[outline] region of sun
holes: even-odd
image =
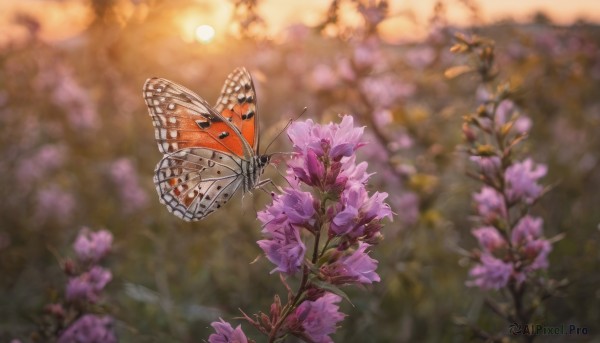
[[[213,27],[209,25],[201,25],[195,28],[195,36],[196,40],[204,44],[208,44],[209,43],[213,40],[215,35],[215,31]]]

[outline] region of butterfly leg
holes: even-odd
[[[264,188],[265,185],[270,184],[281,193],[283,193],[283,190],[278,186],[270,179],[265,179],[259,181],[255,188],[258,188],[268,194],[272,194],[266,190]]]

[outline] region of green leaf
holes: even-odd
[[[313,283],[317,287],[335,294],[341,297],[346,300],[354,307],[354,306],[347,294],[340,289],[339,287],[318,279],[315,279],[311,280],[312,285]]]

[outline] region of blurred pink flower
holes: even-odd
[[[374,77],[376,76],[364,78],[361,83],[360,86],[361,91],[365,94],[371,105],[375,108],[388,108],[399,105],[399,102],[414,95],[416,89],[414,85],[402,81],[390,74],[384,74],[386,75]]]
[[[392,113],[389,109],[379,108],[374,111],[373,116],[375,123],[378,127],[384,127],[392,123],[393,122],[393,118]]]
[[[507,100],[501,101],[496,110],[495,119],[498,126],[504,125],[516,115],[518,115],[513,125],[513,129],[520,134],[527,133],[530,129],[532,125],[531,119],[527,116],[523,114],[519,114],[518,108],[516,106],[513,101]]]
[[[380,43],[378,39],[374,38],[369,39],[355,44],[352,57],[354,67],[360,72],[363,71],[373,69],[377,69],[383,66],[385,63],[384,57],[381,51]]]
[[[490,253],[499,248],[504,247],[508,244],[506,241],[494,227],[482,227],[472,231],[473,234],[477,239],[479,243],[484,249],[485,251]]]
[[[147,204],[148,200],[147,194],[140,186],[136,170],[131,160],[127,158],[121,158],[114,161],[110,166],[110,176],[118,191],[125,212],[132,212],[141,209]]]
[[[65,160],[66,147],[61,144],[48,144],[39,148],[31,155],[20,159],[17,164],[16,171],[17,180],[23,189],[29,189],[33,187],[32,183],[42,179],[47,176],[48,173],[61,167]]]
[[[81,129],[85,130],[97,128],[99,120],[95,105],[87,90],[82,87],[77,81],[70,70],[63,66],[58,66],[51,76],[50,84],[49,86],[52,91],[52,98],[55,103],[67,112],[67,117],[71,125],[75,129]]]
[[[528,204],[533,203],[543,193],[543,187],[537,183],[538,179],[546,175],[547,171],[546,165],[542,164],[534,164],[533,160],[529,158],[525,160],[514,164],[507,168],[505,175],[505,190],[508,200],[512,202],[520,201],[521,200]]]
[[[338,78],[334,70],[329,66],[325,64],[317,64],[309,75],[308,83],[311,88],[316,91],[324,91],[333,89],[338,83]]]
[[[208,339],[208,343],[246,343],[249,341],[241,328],[241,325],[239,325],[234,329],[231,324],[227,322],[220,318],[220,321],[216,321],[211,323],[211,325],[215,331],[215,333],[211,334]]]
[[[495,156],[488,157],[478,156],[471,156],[469,159],[478,165],[481,173],[490,178],[494,178],[494,177],[498,176],[501,169],[501,161],[499,157]]]
[[[499,289],[506,286],[513,272],[513,267],[511,263],[505,262],[488,254],[483,254],[480,259],[481,263],[476,265],[470,270],[469,274],[474,280],[467,281],[466,285],[470,287],[476,286],[485,289]]]
[[[85,314],[80,318],[69,326],[66,330],[61,333],[56,343],[115,343],[118,341],[114,331],[112,317],[108,316],[102,316],[91,314]]]
[[[81,229],[77,238],[74,244],[74,249],[79,259],[83,261],[96,263],[99,261],[110,252],[113,240],[112,234],[107,230],[101,230],[96,232],[92,232],[87,228]]]
[[[549,264],[548,260],[548,256],[552,249],[552,245],[548,240],[544,239],[539,239],[528,242],[525,246],[524,249],[524,254],[532,263],[526,266],[526,270],[531,271],[548,268]]]
[[[519,221],[515,226],[512,231],[511,240],[514,245],[521,245],[529,241],[535,240],[541,236],[542,232],[543,219],[538,217],[534,217],[527,215],[522,218]]]
[[[412,48],[405,53],[405,57],[409,65],[414,68],[419,69],[423,69],[429,66],[434,60],[436,56],[435,51],[431,46],[423,45],[425,46],[419,46]]]
[[[285,29],[285,41],[296,45],[300,42],[304,42],[311,34],[311,28],[301,23],[296,23],[289,26]]]
[[[356,74],[354,70],[350,60],[346,58],[345,58],[338,60],[337,67],[337,73],[341,79],[345,81],[350,82],[354,81],[356,78]]]
[[[519,249],[526,259],[525,271],[531,271],[539,269],[544,269],[548,267],[548,260],[547,258],[552,249],[551,243],[547,240],[542,238],[543,222],[542,218],[527,215],[520,219],[513,229],[511,238],[512,244]]]
[[[479,193],[476,193],[473,195],[479,215],[487,222],[491,222],[497,219],[506,217],[506,208],[503,196],[493,188],[486,186],[484,186]]]
[[[71,278],[68,283],[66,289],[66,297],[68,301],[83,300],[92,303],[96,303],[100,298],[100,293],[104,288],[112,279],[112,274],[110,271],[99,266],[94,266],[88,271],[76,277]]]
[[[37,219],[43,221],[43,220],[54,219],[60,222],[64,222],[70,218],[75,208],[75,199],[73,195],[60,189],[55,186],[51,186],[47,188],[39,190],[37,194],[37,201],[35,213]]]
[[[404,191],[400,194],[396,194],[391,196],[391,200],[394,204],[394,210],[401,215],[398,216],[400,221],[405,225],[412,225],[418,222],[420,216],[420,212],[419,208],[420,202],[419,196],[415,193],[408,191]]]

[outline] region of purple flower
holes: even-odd
[[[366,172],[368,166],[368,162],[362,162],[358,164],[355,163],[355,156],[353,155],[342,163],[342,167],[340,172],[338,178],[342,178],[346,181],[345,184],[346,187],[350,187],[355,184],[364,185],[367,181],[373,174]]]
[[[488,252],[492,252],[497,249],[506,246],[506,241],[494,227],[488,227],[484,227],[473,230],[473,234],[477,239],[480,245]]]
[[[256,242],[265,253],[268,259],[277,266],[271,273],[278,271],[283,273],[292,274],[298,271],[302,265],[306,248],[300,236],[299,230],[286,221],[281,224],[267,224],[261,233],[267,238]]]
[[[324,64],[317,64],[313,70],[310,74],[309,79],[309,85],[316,91],[326,91],[332,89],[336,86],[337,82],[337,76],[335,72],[328,65]]]
[[[397,212],[402,214],[399,219],[404,226],[409,226],[414,224],[418,221],[420,214],[419,206],[420,200],[418,195],[412,192],[408,191],[404,191],[399,194],[392,195],[390,200],[393,204],[392,206]]]
[[[81,130],[94,129],[98,126],[98,118],[96,106],[94,106],[95,102],[91,100],[88,92],[78,82],[73,75],[72,71],[63,66],[55,66],[57,75],[53,75],[54,80],[49,81],[51,87],[53,102],[65,110],[67,113],[69,121],[73,128]]]
[[[136,170],[132,161],[126,158],[122,158],[113,162],[110,167],[110,176],[113,182],[116,186],[125,212],[131,212],[142,208],[147,204],[148,198],[144,190],[140,187]]]
[[[83,228],[80,232],[74,244],[74,249],[79,259],[83,261],[89,261],[95,263],[101,260],[105,256],[106,256],[111,249],[113,238],[112,234],[106,230],[102,230],[95,232],[91,232],[88,228]]]
[[[335,284],[340,284],[356,282],[361,283],[365,283],[380,282],[380,277],[375,271],[377,267],[378,261],[370,257],[366,251],[370,246],[369,244],[362,242],[359,243],[359,248],[351,254],[343,256],[332,264],[322,267],[322,272]]]
[[[470,287],[475,286],[485,289],[498,289],[504,287],[508,282],[513,272],[513,268],[512,264],[503,261],[488,254],[483,254],[480,259],[481,263],[476,265],[470,270],[469,275],[474,278],[465,284]]]
[[[265,225],[272,226],[282,224],[286,221],[294,225],[310,227],[315,224],[316,220],[315,201],[311,193],[302,191],[292,188],[286,188],[282,195],[275,195],[272,204],[268,206],[265,210],[258,213],[258,219]]]
[[[324,164],[319,159],[314,150],[308,149],[305,154],[304,158],[296,158],[289,161],[288,164],[289,168],[293,171],[293,175],[306,185],[323,187],[326,172]]]
[[[486,186],[484,186],[479,193],[475,193],[473,197],[476,203],[478,213],[486,222],[490,222],[502,217],[506,217],[506,208],[503,196],[493,188]]]
[[[216,321],[211,323],[211,327],[212,326],[216,333],[211,334],[208,339],[208,343],[247,343],[248,339],[242,330],[239,324],[235,329],[227,322],[220,318],[220,321]]]
[[[527,215],[522,218],[519,221],[515,226],[512,231],[511,240],[514,245],[522,245],[527,242],[534,240],[540,237],[542,233],[542,228],[543,222],[542,218]]]
[[[543,187],[537,183],[538,179],[546,175],[547,171],[547,167],[542,164],[535,165],[533,161],[529,158],[522,162],[514,164],[507,169],[505,174],[506,192],[508,199],[513,202],[521,200],[528,204],[532,203],[543,193]]]
[[[476,156],[471,156],[470,159],[478,165],[480,169],[481,173],[489,178],[493,178],[498,175],[501,167],[501,161],[499,157],[495,156],[488,157]]]
[[[496,110],[495,117],[496,125],[500,126],[505,124],[511,119],[513,115],[516,110],[516,107],[513,101],[509,100],[502,100],[498,105]]]
[[[17,170],[16,175],[19,182],[24,189],[29,189],[32,185],[31,183],[44,178],[48,173],[62,166],[65,160],[66,153],[65,155],[66,147],[57,143],[56,145],[48,144],[41,147],[31,156],[27,158],[20,159],[17,165]]]
[[[94,266],[91,270],[76,277],[71,278],[67,284],[66,293],[66,297],[68,301],[81,300],[85,300],[95,304],[100,299],[100,293],[112,278],[112,274],[110,271],[99,266]]]
[[[392,220],[392,213],[390,208],[384,201],[387,197],[387,193],[382,193],[376,192],[373,196],[369,197],[366,190],[363,185],[355,185],[342,193],[341,202],[341,210],[334,215],[331,226],[331,230],[338,235],[343,235],[347,234],[353,237],[361,237],[365,232],[365,226],[374,220],[380,220],[386,217]]]
[[[117,339],[113,327],[113,319],[109,316],[101,316],[90,314],[86,314],[70,325],[59,337],[56,343],[116,343]]]
[[[398,105],[401,100],[411,97],[416,92],[416,87],[412,84],[404,82],[393,75],[390,74],[382,76],[364,78],[360,84],[360,91],[364,93],[371,105],[376,108],[390,108]]]
[[[287,320],[291,322],[296,321],[300,323],[301,331],[311,339],[314,343],[326,343],[333,342],[329,335],[335,332],[337,323],[343,319],[345,315],[339,311],[339,306],[336,304],[341,301],[341,297],[331,293],[327,293],[315,301],[304,301]]]
[[[287,189],[281,197],[281,200],[283,204],[283,213],[287,215],[288,221],[292,224],[302,226],[312,226],[316,223],[315,213],[316,215],[315,206],[315,202],[311,193],[301,191],[293,189]]]
[[[340,124],[329,123],[328,125],[322,125],[316,124],[310,119],[304,122],[294,122],[287,131],[288,136],[292,142],[294,150],[299,156],[306,156],[309,149],[313,151],[318,158],[327,156],[334,161],[338,161],[343,157],[351,156],[354,151],[364,144],[360,140],[365,127],[354,128],[353,116],[345,115]]]
[[[54,186],[50,186],[37,192],[37,200],[36,217],[40,220],[56,219],[61,222],[68,220],[75,208],[75,200],[72,194],[64,191]]]
[[[419,69],[423,69],[427,67],[434,61],[436,57],[436,52],[431,46],[425,45],[423,46],[419,46],[412,49],[406,52],[405,56],[408,63],[414,68]]]
[[[538,239],[527,243],[524,248],[524,253],[526,257],[532,261],[530,265],[526,269],[530,271],[548,268],[548,256],[552,249],[552,245],[548,240],[542,239]]]

